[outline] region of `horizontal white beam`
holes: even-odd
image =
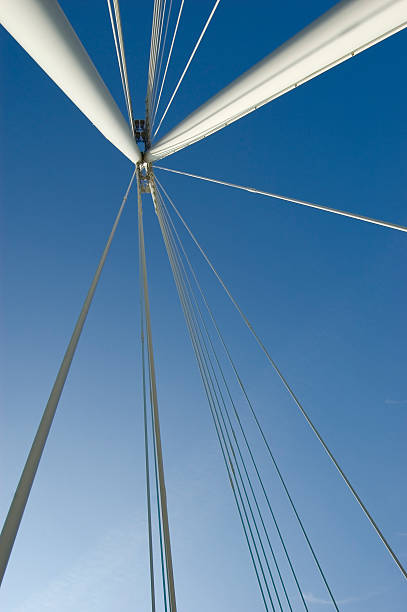
[[[282,95],[377,43],[407,26],[407,0],[342,0],[330,10],[234,81],[202,105],[151,147],[145,156],[146,161],[156,161],[192,144],[219,130],[270,101]]]
[[[140,161],[141,154],[127,123],[82,44],[56,0],[0,0],[0,21],[3,26],[107,139],[134,163]]]

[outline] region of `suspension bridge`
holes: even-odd
[[[171,95],[166,98],[167,75],[184,12],[184,0],[154,0],[145,109],[136,109],[131,94],[119,0],[106,1],[127,114],[126,120],[57,1],[53,0],[1,0],[0,9],[1,24],[89,120],[134,166],[116,217],[63,358],[4,523],[0,539],[0,576],[3,581],[25,511],[29,512],[29,498],[65,384],[113,239],[132,190],[137,190],[141,361],[140,385],[142,389],[150,604],[151,610],[177,611],[177,578],[173,561],[170,504],[167,499],[165,460],[165,434],[160,425],[160,405],[154,347],[143,211],[147,202],[153,206],[185,320],[240,524],[264,610],[311,610],[307,586],[298,572],[275,506],[274,491],[270,491],[258,454],[258,448],[252,444],[242,412],[242,398],[283,494],[329,604],[338,611],[342,607],[309,534],[306,523],[258,413],[242,373],[213,310],[182,235],[186,235],[231,304],[267,362],[342,481],[344,492],[351,495],[403,582],[407,577],[406,570],[393,546],[360,493],[312,415],[312,408],[305,405],[237,298],[199,238],[199,228],[192,228],[163,183],[169,173],[264,197],[295,208],[311,208],[322,214],[344,217],[353,222],[379,226],[384,231],[407,233],[407,227],[384,218],[369,217],[356,211],[335,208],[328,202],[311,201],[232,182],[225,175],[218,178],[167,167],[162,160],[214,134],[285,94],[358,55],[407,27],[407,0],[343,0],[229,84],[162,136],[162,127],[200,45],[217,14],[221,0],[215,0]]]

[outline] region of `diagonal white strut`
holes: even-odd
[[[343,0],[331,9],[203,104],[150,148],[144,159],[149,162],[156,161],[192,144],[219,130],[270,101],[284,94],[381,41],[407,26],[407,0]]]
[[[4,27],[106,138],[134,163],[141,161],[141,153],[124,118],[97,70],[61,8],[57,0],[0,0],[0,22]]]
[[[32,445],[0,535],[0,587],[2,582],[29,496],[53,421],[58,405],[83,328],[113,239],[122,214],[133,182],[136,175],[136,170],[134,170],[111,231],[80,313],[57,375]]]

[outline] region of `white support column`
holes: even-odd
[[[214,96],[192,113],[149,149],[144,159],[149,162],[156,161],[192,144],[219,130],[270,101],[282,95],[388,37],[407,26],[407,0],[343,0]]]
[[[141,161],[141,153],[123,116],[89,56],[56,0],[0,0],[0,21],[3,26],[107,139],[134,163]]]
[[[165,481],[159,414],[154,354],[152,338],[150,308],[146,258],[143,219],[143,215],[140,180],[140,172],[138,171],[137,175],[138,197],[139,250],[143,280],[143,293],[149,361],[150,386],[153,414],[154,443],[156,448],[159,491],[159,505],[162,522],[166,567],[169,601],[169,612],[177,612],[176,598],[171,545]],[[155,198],[155,190],[153,178],[150,183],[151,187],[151,194],[154,201]],[[158,205],[154,202],[155,207]]]
[[[96,289],[107,256],[136,174],[135,169],[123,199],[104,250],[101,257],[94,277],[78,318],[72,335],[53,386],[35,437],[28,456],[0,536],[0,585],[1,585],[29,496],[59,402],[70,368]]]

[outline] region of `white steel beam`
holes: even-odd
[[[135,168],[110,234],[80,313],[52,389],[27,459],[0,535],[0,587],[2,582],[18,531],[30,493],[60,399],[82,331],[113,239],[127,200],[136,172]]]
[[[219,130],[270,101],[280,96],[381,41],[407,26],[407,0],[343,0],[253,67],[239,77],[192,113],[149,149],[144,157],[147,162],[156,161],[192,144]]]
[[[141,154],[127,123],[82,44],[56,0],[0,0],[0,21],[3,26],[107,139],[134,163],[141,161]]]

